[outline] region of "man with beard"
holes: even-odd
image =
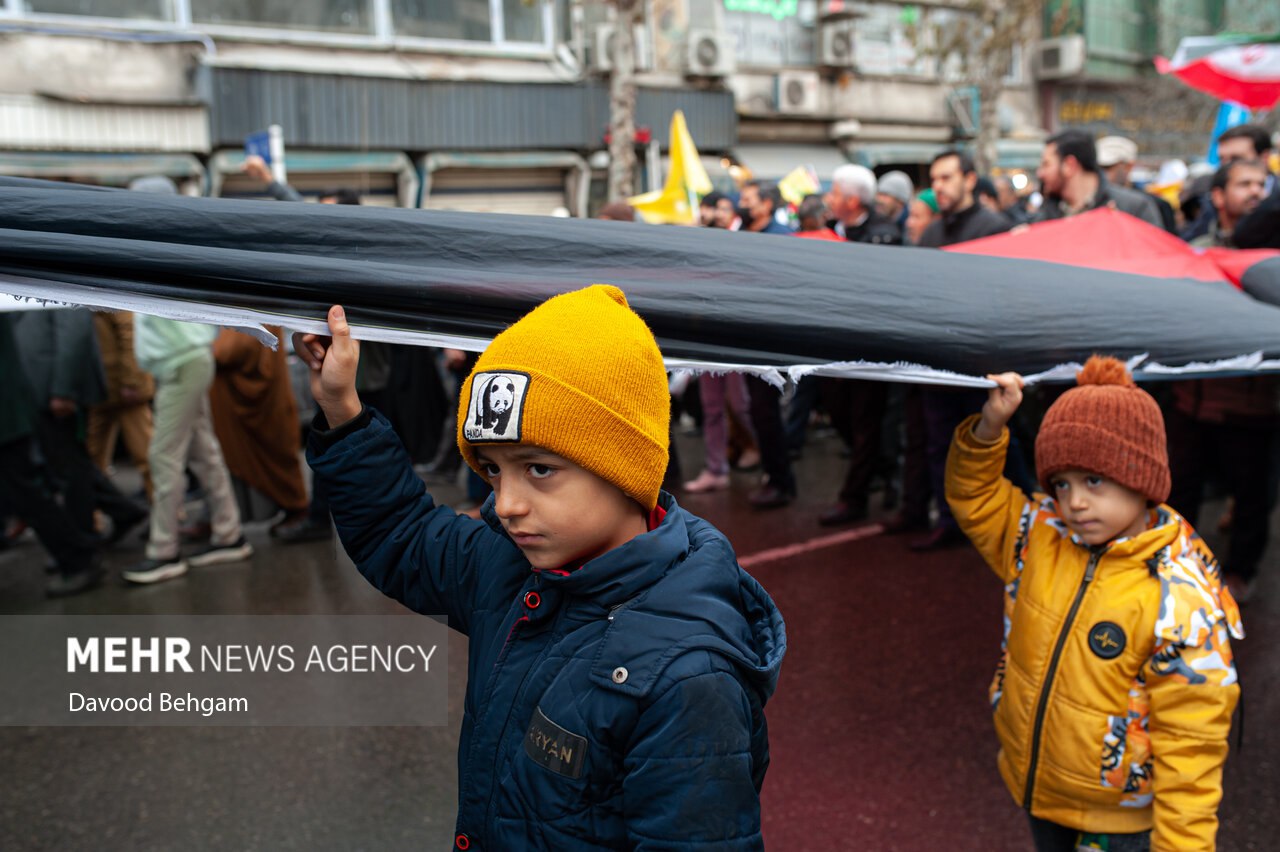
[[[1256,124],[1242,124],[1227,129],[1216,139],[1219,162],[1223,165],[1239,160],[1257,160],[1268,165],[1273,145],[1270,132],[1263,126]],[[1189,243],[1206,234],[1218,216],[1207,193],[1202,200],[1198,215],[1188,218],[1188,223],[1180,236]],[[1277,177],[1268,171],[1264,196],[1268,205],[1277,206]],[[1251,239],[1240,240],[1237,233],[1236,243],[1240,247],[1265,247],[1266,243]]]
[[[962,544],[964,539],[947,504],[943,498],[946,461],[952,433],[959,422],[982,407],[984,398],[981,392],[938,387],[924,387],[916,407],[908,409],[908,429],[923,436],[924,459],[908,459],[908,468],[916,472],[914,482],[904,478],[904,512],[885,526],[888,532],[895,533],[928,528],[928,489],[937,497],[938,520],[929,535],[911,543],[912,550],[927,551]],[[925,230],[918,245],[939,248],[1008,231],[1013,224],[1008,218],[976,200],[974,192],[979,180],[972,158],[968,154],[949,149],[936,156],[930,166],[931,186],[940,215]],[[918,478],[927,470],[928,485]]]
[[[772,509],[787,505],[795,496],[795,482],[787,451],[778,390],[755,375],[747,375],[746,382],[750,398],[749,414],[760,454],[764,477],[762,484],[748,495],[748,502],[756,509]],[[742,231],[769,234],[792,234],[791,230],[777,221],[775,214],[784,202],[775,183],[754,180],[746,183],[740,193],[739,212],[743,222]]]
[[[1169,455],[1174,484],[1168,502],[1191,523],[1196,524],[1207,481],[1213,473],[1233,500],[1230,544],[1223,562],[1223,579],[1239,603],[1247,602],[1255,591],[1258,569],[1269,538],[1270,500],[1266,473],[1258,470],[1259,460],[1271,459],[1277,415],[1278,386],[1274,376],[1249,376],[1172,383],[1173,404],[1167,419]],[[1237,159],[1228,161],[1214,174],[1209,195],[1216,217],[1210,221],[1208,232],[1190,242],[1194,246],[1235,248],[1235,229],[1242,219],[1259,208],[1266,196],[1267,168],[1262,161]]]
[[[1220,167],[1213,177],[1210,193],[1211,202],[1216,214],[1205,234],[1190,241],[1191,245],[1199,247],[1234,247],[1233,233],[1237,223],[1246,216],[1256,210],[1266,196],[1266,185],[1268,174],[1265,164],[1259,160],[1233,160]]]
[[[884,218],[875,209],[877,182],[872,170],[860,165],[846,164],[835,169],[832,176],[832,186],[825,199],[827,207],[835,221],[833,229],[847,241],[886,245],[901,245],[902,233],[897,224]]]
[[[919,243],[922,247],[941,247],[1006,232],[1013,224],[1005,216],[976,201],[974,192],[979,179],[972,159],[968,154],[955,150],[947,150],[935,157],[930,166],[931,185],[941,218],[933,222],[925,231]]]
[[[1157,205],[1147,194],[1111,184],[1099,170],[1096,147],[1092,137],[1082,131],[1071,129],[1053,135],[1046,142],[1037,174],[1045,200],[1033,218],[1033,222],[1063,218],[1103,207],[1112,207],[1141,219],[1157,227],[1164,227]]]

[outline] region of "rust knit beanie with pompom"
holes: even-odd
[[[1163,503],[1168,497],[1171,485],[1164,422],[1158,405],[1149,394],[1135,385],[1124,363],[1114,358],[1095,355],[1088,360],[1077,376],[1077,386],[1061,396],[1046,412],[1035,447],[1037,477],[1042,487],[1052,495],[1050,480],[1061,471],[1078,469],[1102,475],[1144,496],[1155,503]]]

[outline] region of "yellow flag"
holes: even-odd
[[[779,190],[785,201],[794,206],[798,206],[806,196],[819,192],[821,185],[812,166],[799,166],[779,181],[777,185]]]
[[[710,192],[713,188],[688,129],[682,111],[676,110],[671,121],[669,150],[670,168],[663,189],[631,197],[628,202],[646,222],[657,224],[698,224],[698,198]]]

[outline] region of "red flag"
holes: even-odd
[[[1188,278],[1205,281],[1229,281],[1239,288],[1246,271],[1259,262],[1280,256],[1280,251],[1268,250],[1196,249],[1164,230],[1125,213],[1103,207],[1077,216],[1040,223],[1021,229],[948,247],[952,252],[1049,261],[1079,267],[1138,274],[1159,278]]]

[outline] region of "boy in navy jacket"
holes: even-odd
[[[598,285],[550,299],[496,338],[461,389],[457,442],[466,460],[495,490],[476,521],[434,504],[385,418],[361,404],[353,387],[359,350],[339,306],[329,312],[330,339],[296,334],[294,347],[311,368],[312,389],[321,410],[307,454],[319,487],[327,493],[341,540],[363,575],[380,590],[421,614],[447,614],[450,625],[469,637],[469,676],[459,752],[460,798],[454,846],[460,850],[761,849],[759,793],[769,759],[764,704],[773,692],[785,646],[784,620],[763,588],[739,567],[727,539],[710,524],[683,511],[659,486],[667,463],[669,400],[663,362],[653,336],[616,287]]]

